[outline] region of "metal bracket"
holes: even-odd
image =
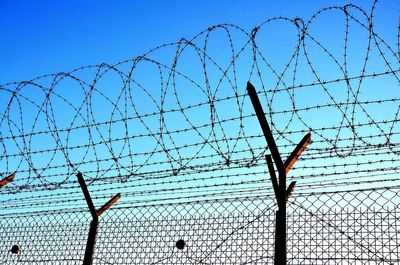
[[[1,188],[14,180],[15,174],[14,172],[13,174],[12,174],[5,178],[0,181],[0,188]]]
[[[97,209],[96,215],[99,216],[107,210],[121,198],[121,194],[119,193],[117,194],[111,199],[106,203],[98,210]]]
[[[293,151],[287,159],[284,164],[286,172],[287,173],[288,173],[298,159],[301,154],[311,142],[311,133],[307,133],[309,134],[306,134]]]

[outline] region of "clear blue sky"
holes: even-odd
[[[295,0],[219,1],[180,1],[176,0],[166,1],[130,1],[126,0],[116,1],[76,1],[54,1],[46,0],[32,1],[24,0],[4,1],[0,2],[0,30],[1,34],[0,49],[0,84],[28,79],[45,74],[73,69],[80,66],[106,62],[111,64],[140,55],[150,49],[163,43],[176,41],[183,37],[189,38],[209,26],[221,23],[233,23],[249,30],[271,16],[280,16],[309,18],[315,11],[322,7],[345,4],[349,1]],[[397,0],[381,0],[378,5],[383,6],[378,11],[384,13],[387,21],[383,23],[382,30],[386,22],[392,24],[397,21],[399,5]],[[360,6],[368,7],[373,1],[353,1]],[[387,33],[394,38],[396,32],[391,31]]]
[[[105,63],[112,64],[138,56],[159,45],[179,40],[183,37],[190,39],[201,31],[215,24],[226,23],[236,24],[249,32],[267,19],[278,16],[293,18],[300,17],[306,21],[321,8],[335,5],[344,6],[350,2],[342,0],[327,1],[311,0],[218,1],[18,1],[0,2],[0,30],[2,37],[0,44],[0,84],[31,79],[37,76],[63,71],[69,71],[81,66]],[[343,64],[345,30],[343,13],[333,10],[313,21],[309,30],[334,56],[334,60],[308,38],[307,51],[322,80],[333,80],[344,76],[338,65]],[[45,99],[42,89],[26,86],[21,93],[25,98],[20,109],[18,101],[14,100],[11,106],[6,105],[12,94],[4,91],[0,98],[0,113],[7,113],[16,125],[20,123],[20,114],[25,122],[19,126],[2,123],[1,132],[6,136],[12,133],[18,135],[33,131],[51,130],[53,125],[48,123],[39,107]],[[292,54],[292,42],[298,33],[287,25],[266,24],[257,36],[257,45],[277,71],[282,71]],[[86,97],[78,85],[64,80],[56,86],[56,92],[65,97],[70,105],[56,96],[52,97],[58,129],[71,127],[88,123],[75,118],[77,110]],[[145,86],[156,100],[152,101],[141,89],[133,89],[134,106],[141,115],[160,111],[160,78],[153,68],[140,65],[135,71],[136,76]],[[380,0],[377,5],[374,24],[375,30],[394,51],[397,47],[399,2],[394,0]],[[356,21],[352,21],[349,26],[350,38],[348,45],[348,72],[350,76],[360,75],[369,37],[364,28],[359,27]],[[363,81],[362,94],[357,100],[372,100],[398,97],[398,82],[392,75],[386,78]],[[344,108],[303,114],[306,121],[312,128],[328,127],[339,124],[343,116],[342,110],[351,116],[350,110]],[[94,121],[102,122],[121,118],[114,113],[116,107],[101,95],[94,93],[91,104]],[[333,103],[326,91],[321,88],[307,92],[297,91],[295,100],[297,108]],[[196,55],[187,48],[187,55],[179,58],[178,70],[203,85],[202,68]],[[184,107],[209,100],[204,93],[195,87],[189,88],[189,84],[178,79],[179,100]],[[96,83],[96,87],[124,108],[123,101],[116,99],[122,86],[118,77],[111,75]],[[224,66],[227,44],[226,39],[217,34],[212,36],[211,51],[209,45],[207,53]],[[217,86],[220,73],[208,64],[208,79],[219,99],[232,94],[229,84],[223,83],[220,90]],[[377,48],[373,44],[367,68],[368,73],[387,71],[386,63],[381,57]],[[252,60],[252,53],[240,55],[245,60],[237,59],[240,93],[244,93],[245,83],[249,80],[247,62]],[[286,93],[268,94],[268,100],[275,111],[291,108],[291,100]],[[388,107],[367,109],[375,120],[392,119],[397,115],[397,104]],[[296,83],[308,83],[317,81],[310,71],[306,61],[301,58]],[[276,128],[283,130],[291,122],[290,130],[297,130],[305,125],[291,121],[290,115],[280,115]],[[210,109],[204,104],[205,109],[199,108],[200,113],[192,114],[191,121],[197,126],[208,122]],[[338,102],[346,102],[345,85],[334,84],[329,90]],[[183,116],[178,116],[181,120],[169,118],[164,121],[174,130],[189,126]],[[267,88],[281,87],[277,77],[265,68],[263,78],[268,81]],[[46,148],[43,142],[54,148],[53,136],[48,135],[50,139],[34,140],[29,148]],[[72,135],[66,146],[77,146],[87,144],[88,138]],[[174,94],[170,88],[163,106],[167,109],[177,108]],[[219,113],[220,120],[237,114],[237,108],[230,111],[222,104]],[[399,61],[381,44],[382,51],[397,70]],[[186,143],[204,140],[180,135],[175,138],[183,147]],[[354,3],[360,5],[368,14],[374,1],[359,0]],[[356,121],[368,122],[372,119],[356,108]],[[154,55],[155,60],[165,59],[170,66],[174,56],[164,55],[162,48],[160,54]],[[94,77],[90,71],[76,73],[90,84]],[[112,137],[123,137],[124,128],[114,125]],[[129,134],[139,134],[147,130],[139,126],[129,126]],[[17,152],[18,147],[10,137],[6,145],[9,152]],[[160,130],[158,117],[154,116],[150,123],[154,132]],[[38,155],[34,159],[37,166],[49,162]],[[250,134],[260,133],[256,125],[247,127],[253,130]],[[352,9],[354,15],[365,23],[365,18]],[[339,135],[346,138],[351,131],[342,130]],[[78,162],[81,155],[87,155],[78,151],[73,155]],[[289,72],[284,77],[288,85],[292,79]],[[127,116],[135,115],[135,111],[129,109]],[[332,116],[332,119],[321,119],[321,115]],[[240,40],[237,34],[235,41],[239,48]],[[257,78],[253,76],[250,81],[257,82]],[[26,99],[36,101],[35,106]],[[102,133],[108,134],[108,129],[103,129]],[[10,167],[10,172],[15,172],[14,167]],[[43,79],[38,83],[50,81]],[[134,152],[144,151],[136,148]],[[138,143],[135,148],[143,147]],[[364,133],[373,133],[371,129]],[[101,149],[101,154],[108,154]]]
[[[266,0],[249,2],[239,1],[61,1],[19,1],[1,2],[0,31],[2,35],[0,59],[0,84],[30,79],[40,75],[71,70],[81,66],[105,63],[112,64],[138,56],[161,44],[177,41],[183,37],[189,39],[210,26],[221,23],[236,24],[249,32],[268,18],[282,16],[291,18],[300,17],[306,21],[321,8],[335,5],[344,6],[349,1],[288,1]],[[161,100],[160,77],[153,67],[142,63],[135,71],[135,82],[140,81],[142,87],[129,88],[133,101],[127,105],[119,96],[123,86],[120,79],[112,71],[96,82],[96,87],[101,93],[92,93],[90,99],[90,109],[79,109],[83,102],[88,102],[86,95],[77,83],[67,78],[56,85],[50,106],[41,88],[26,85],[20,93],[19,101],[12,99],[12,105],[8,106],[12,94],[4,90],[0,96],[0,114],[4,113],[0,131],[7,140],[4,144],[9,154],[20,153],[24,144],[13,141],[13,135],[44,131],[46,135],[35,136],[29,143],[28,150],[60,150],[51,131],[64,129],[61,141],[68,147],[74,164],[99,159],[97,153],[109,159],[111,154],[129,160],[131,156],[126,152],[151,153],[153,146],[160,148],[158,142],[153,139],[142,146],[142,139],[136,136],[148,131],[161,134],[162,127],[158,115],[153,115],[145,121],[136,121],[125,128],[119,123],[113,123],[112,129],[101,127],[98,134],[88,136],[86,131],[79,130],[80,126],[140,115],[159,112],[161,104],[164,110],[177,109],[177,100],[169,83],[165,99]],[[344,54],[346,49],[349,76],[361,75],[368,42],[368,31],[352,20],[349,26],[350,39],[344,50],[345,29],[344,14],[335,10],[314,20],[308,31],[330,51],[326,52],[311,41],[311,37],[306,40],[308,55],[321,80],[335,80],[343,77]],[[209,124],[212,114],[207,103],[211,96],[220,99],[233,93],[231,85],[211,63],[206,66],[212,93],[204,93],[205,88],[203,72],[198,56],[189,48],[179,58],[178,71],[199,83],[200,89],[181,76],[177,77],[178,101],[185,107],[202,102],[201,107],[186,112],[191,118],[190,123],[179,113],[164,117],[169,132]],[[275,116],[277,131],[338,126],[346,115],[349,120],[353,114],[358,123],[397,118],[398,105],[396,101],[383,107],[368,105],[368,109],[338,107],[302,113],[302,121],[292,120],[291,112]],[[368,101],[398,97],[398,80],[389,74],[383,78],[368,79],[362,83],[361,96],[349,95],[345,84],[336,83],[328,86],[329,94],[322,88],[296,91],[296,108],[332,104],[332,97],[338,102],[345,103],[350,100]],[[278,72],[283,71],[287,62],[291,61],[291,69],[282,75],[286,86],[291,84],[294,60],[289,60],[293,52],[293,37],[297,42],[297,32],[288,24],[271,23],[264,25],[257,35],[256,41],[261,53],[267,57],[268,63]],[[380,0],[375,11],[375,30],[393,50],[397,50],[398,2],[393,0]],[[382,43],[379,48],[372,44],[366,73],[377,73],[388,70],[379,52],[385,53],[393,68],[398,69],[398,59]],[[261,90],[259,78],[249,75],[248,62],[253,60],[250,47],[236,59],[239,94],[245,93],[245,85],[249,78]],[[208,129],[199,134],[194,130],[189,130],[189,134],[176,133],[172,140],[166,138],[165,146],[173,150],[175,145],[183,146],[195,142],[202,142],[210,135]],[[212,36],[207,53],[225,68],[228,41],[217,34]],[[267,94],[267,99],[273,111],[292,110],[292,99],[287,92]],[[301,51],[295,84],[305,84],[317,81]],[[64,161],[64,154],[54,158],[36,151],[31,162],[38,168],[47,169],[48,163],[66,166],[61,172],[70,165]],[[235,102],[218,104],[218,119],[228,120],[239,113]],[[266,88],[278,88],[283,86],[277,76],[261,63],[262,78],[267,82]],[[0,165],[12,172],[31,166],[10,158],[11,164],[5,158]],[[347,125],[346,129],[324,135],[334,141],[336,134],[341,138],[351,137],[353,133]],[[173,57],[162,49],[154,55],[155,60],[165,59],[169,67],[173,61]],[[88,84],[92,83],[95,75],[88,70],[75,73]],[[198,150],[173,154],[173,168],[181,168],[175,162],[180,160],[180,156],[189,157]],[[116,140],[124,137],[126,132],[134,142],[132,150]],[[95,153],[88,155],[84,147],[90,139],[97,143]],[[234,138],[239,128],[237,122],[223,126]],[[246,127],[247,135],[259,135],[258,123]],[[239,145],[217,147],[221,154],[230,154]],[[355,1],[368,13],[373,1]],[[382,133],[368,127],[362,130],[363,136]],[[114,139],[112,146],[115,150],[108,152],[105,140],[109,137]],[[225,132],[218,128],[215,138],[226,139]],[[50,79],[42,78],[38,83],[48,86]],[[356,17],[366,23],[365,17],[353,10]],[[239,48],[242,35],[236,35],[235,43]],[[71,135],[65,136],[66,128],[75,128]],[[120,162],[125,166],[134,163],[120,158]],[[352,92],[356,91],[358,79],[352,82]],[[55,120],[54,125],[46,119],[50,113]],[[94,164],[87,162],[87,171],[93,170]],[[248,104],[242,113],[253,111]],[[135,159],[135,166],[141,167],[142,161]],[[253,146],[265,146],[262,139]],[[298,136],[291,136],[290,141],[297,141]],[[41,175],[51,175],[55,172],[47,171]],[[43,109],[39,107],[44,101],[47,105]],[[99,168],[103,169],[109,165],[102,164]],[[76,113],[85,113],[77,118]],[[213,150],[201,149],[205,153]],[[283,145],[283,139],[276,139]]]

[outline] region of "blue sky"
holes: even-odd
[[[183,37],[189,39],[210,26],[221,23],[233,23],[248,31],[270,18],[279,16],[308,19],[321,8],[335,5],[344,6],[348,1],[283,1],[270,0],[266,1],[117,1],[73,1],[57,2],[56,6],[53,1],[19,1],[1,2],[0,31],[3,37],[0,43],[0,84],[30,79],[40,75],[71,70],[81,66],[97,64],[104,62],[111,64],[136,57],[161,44],[178,41]],[[75,119],[76,112],[86,97],[77,83],[67,78],[58,83],[54,91],[68,100],[71,105],[54,95],[44,110],[38,108],[46,98],[41,89],[26,86],[21,93],[26,99],[21,98],[22,106],[15,100],[6,112],[10,93],[4,91],[0,101],[0,113],[6,113],[14,123],[10,125],[3,121],[1,131],[4,136],[11,134],[22,135],[31,131],[52,130],[55,125],[49,124],[45,114],[53,112],[58,130],[93,122]],[[134,110],[124,105],[124,101],[116,99],[123,86],[119,77],[112,72],[106,74],[96,84],[96,88],[103,93],[93,93],[91,100],[91,109],[86,110],[93,121],[102,122],[121,118],[125,109],[128,117],[160,111],[160,78],[155,67],[141,63],[135,70],[135,77],[148,91],[144,92],[141,88],[132,90]],[[343,77],[342,68],[345,26],[343,12],[331,11],[318,17],[309,28],[309,32],[333,54],[335,61],[311,40],[307,39],[308,53],[321,78],[326,81]],[[264,25],[257,35],[257,43],[261,53],[277,72],[282,71],[294,50],[293,40],[297,41],[295,27],[283,20]],[[375,30],[391,47],[396,48],[398,15],[398,2],[391,0],[383,0],[378,3],[375,15]],[[350,76],[360,75],[368,41],[368,32],[353,20],[350,24],[350,40],[348,44],[348,71]],[[360,100],[366,101],[397,97],[398,81],[393,77],[364,81]],[[187,110],[191,122],[181,115],[163,117],[170,131],[210,122],[209,106],[205,104],[196,110]],[[327,108],[319,111],[302,113],[305,122],[313,128],[336,126],[341,122],[343,109]],[[177,70],[198,82],[201,89],[205,89],[203,71],[197,55],[188,47],[179,59]],[[209,100],[208,95],[178,75],[177,84],[180,103],[185,107]],[[319,89],[296,91],[296,108],[332,103],[325,90]],[[220,29],[211,35],[207,53],[225,67],[229,46],[223,33]],[[253,58],[248,48],[237,60],[239,94],[243,94],[248,77],[260,90],[259,79],[254,75],[249,77],[249,63]],[[217,99],[232,95],[232,89],[226,78],[221,77],[221,72],[208,63],[208,78]],[[293,68],[283,75],[285,84],[281,83],[268,67],[261,62],[261,69],[266,89],[280,88],[291,84]],[[292,109],[290,94],[284,93],[269,93],[267,97],[274,111]],[[377,107],[368,109],[374,120],[391,119],[397,115],[397,101],[385,108]],[[292,121],[290,112],[276,117],[279,121],[274,125],[280,130],[297,130],[306,128],[302,121]],[[380,72],[388,70],[373,44],[366,73]],[[316,81],[303,55],[299,63],[297,82],[305,84]],[[238,110],[234,103],[220,102],[218,108],[219,119],[227,119],[238,114]],[[70,146],[80,146],[88,143],[88,135],[76,129],[63,144]],[[328,87],[330,94],[339,102],[346,102],[347,93],[345,84],[336,83]],[[45,149],[45,142],[51,150],[55,145],[53,136],[49,134],[42,138],[35,136],[31,148]],[[166,48],[151,54],[152,58],[171,64],[176,51]],[[203,140],[198,134],[182,136],[182,132],[173,139],[181,146]],[[173,91],[170,86],[164,104],[164,109],[174,109],[178,105]],[[157,143],[154,139],[143,146],[140,137],[135,137],[134,152],[142,151]],[[155,115],[145,121],[153,133],[160,130],[159,116]],[[39,168],[55,161],[40,153],[35,155],[34,161]],[[116,122],[112,128],[111,139],[125,136],[124,126]],[[140,134],[147,131],[141,123],[129,125],[129,135]],[[93,82],[94,74],[88,69],[75,73],[88,83]],[[362,110],[355,108],[356,122],[367,122],[371,120]],[[109,137],[108,128],[102,127],[98,135],[93,136],[98,143]],[[11,138],[5,143],[9,153],[22,149]],[[71,156],[79,160],[85,153],[78,149],[70,150]],[[373,1],[356,1],[369,13]],[[257,123],[246,128],[251,135],[260,133]],[[236,35],[234,41],[238,48],[246,39],[241,35]],[[122,153],[131,151],[126,146],[122,147],[115,141],[115,148]],[[340,131],[341,138],[353,135],[350,129]],[[356,10],[352,9],[353,14],[365,24],[365,19]],[[392,55],[381,45],[391,62],[396,62]],[[171,139],[165,138],[165,145],[173,149]],[[109,99],[117,103],[121,113],[115,112],[115,106]],[[108,150],[98,147],[99,154],[107,154]],[[51,79],[39,79],[45,86]],[[244,113],[251,111],[250,105],[245,105]],[[320,119],[321,115],[333,116],[329,119]],[[363,134],[373,133],[371,129],[363,130]],[[220,137],[224,133],[222,128],[217,128]],[[36,107],[25,99],[36,101]],[[200,46],[203,39],[199,37],[196,41]],[[351,116],[351,109],[347,108],[346,115]],[[355,91],[357,87],[356,79],[352,85]],[[377,87],[387,89],[383,94]],[[192,150],[183,156],[191,157]],[[394,69],[398,69],[398,64],[393,64]],[[20,115],[24,121],[20,125]],[[329,137],[336,138],[334,132]],[[257,144],[264,145],[263,140]]]
[[[250,29],[270,17],[279,16],[309,18],[318,8],[335,5],[345,5],[347,1],[294,0],[234,1],[176,1],[126,1],[92,1],[59,1],[41,0],[37,1],[17,0],[15,1],[0,1],[0,29],[2,41],[0,43],[0,84],[28,79],[45,74],[73,69],[80,66],[106,62],[111,64],[140,55],[150,49],[164,43],[176,41],[183,37],[188,38],[212,25],[222,23],[234,23],[246,29]],[[382,0],[378,5],[383,6],[378,11],[384,13],[388,23],[393,24],[398,16],[399,4],[394,0]],[[368,8],[372,1],[355,1],[354,3]],[[387,34],[395,36],[395,32],[391,31]],[[387,29],[383,24],[382,29]]]

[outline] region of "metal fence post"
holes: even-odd
[[[119,200],[121,196],[119,193],[112,198],[97,211],[96,211],[92,200],[86,184],[83,177],[81,173],[77,174],[78,181],[80,185],[86,201],[90,212],[92,216],[92,220],[90,226],[85,252],[84,260],[82,265],[92,265],[93,261],[94,248],[96,243],[97,232],[99,220],[99,216],[112,206],[115,202]]]
[[[253,85],[249,81],[247,84],[247,91],[252,103],[271,154],[266,156],[267,163],[276,199],[278,206],[278,210],[276,211],[275,236],[275,242],[274,265],[283,265],[287,264],[287,249],[286,242],[287,238],[286,231],[286,203],[288,198],[293,192],[296,182],[292,182],[287,189],[286,186],[286,174],[291,168],[297,160],[300,155],[311,141],[311,134],[309,133],[303,137],[303,138],[293,151],[284,164],[279,152],[266,118],[256,91]],[[279,176],[279,184],[275,172],[273,164],[272,159],[273,157]]]

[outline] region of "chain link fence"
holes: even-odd
[[[273,196],[251,196],[226,200],[199,201],[188,203],[157,204],[151,205],[111,209],[101,217],[94,257],[94,264],[271,264],[274,254],[275,205]],[[397,264],[400,260],[400,246],[398,242],[400,213],[398,205],[400,188],[392,189],[294,195],[288,205],[288,264]],[[82,264],[91,217],[85,209],[73,211],[53,211],[0,217],[2,241],[0,252],[4,264]],[[185,241],[185,249],[178,249],[175,244],[180,239]],[[18,245],[21,249],[17,255],[10,252],[13,245]]]

